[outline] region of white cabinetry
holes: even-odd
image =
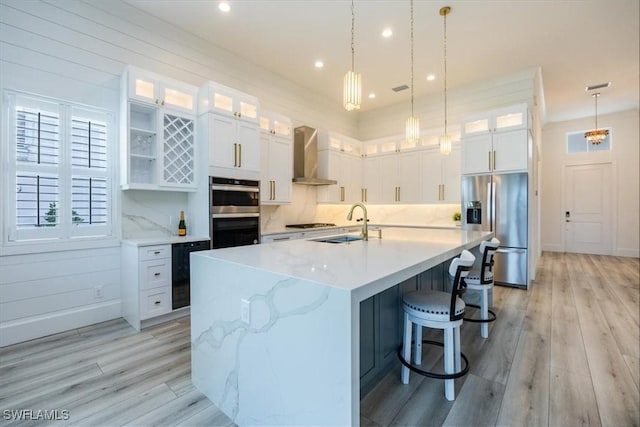
[[[331,178],[337,180],[337,185],[322,186],[317,189],[317,203],[342,203],[349,204],[362,201],[364,194],[362,183],[362,177],[363,169],[360,142],[355,139],[332,133],[319,131],[318,176]]]
[[[261,203],[274,205],[287,204],[291,203],[291,190],[293,171],[291,122],[288,118],[270,113],[263,112],[260,117],[261,171]]]
[[[419,152],[411,152],[409,153],[396,153],[380,157],[381,195],[382,199],[381,202],[386,204],[391,203],[398,203],[409,204],[421,202],[420,157]],[[367,161],[372,160],[368,157]]]
[[[198,88],[134,68],[128,68],[122,78],[123,95],[121,109],[122,113],[121,188],[126,189],[138,189],[184,191],[194,191],[196,186],[195,179],[196,170],[195,159],[197,154],[195,140],[195,98]]]
[[[258,102],[256,98],[215,83],[209,82],[200,89],[198,113],[208,113],[207,139],[209,147],[209,175],[245,179],[259,179],[260,163],[260,142],[258,120]]]
[[[468,117],[463,121],[462,130],[462,174],[469,174],[500,172],[527,171],[530,154],[528,125],[529,121],[527,108],[525,104],[509,107],[494,110]]]
[[[437,147],[421,151],[421,163],[422,203],[437,203],[441,202],[450,203],[460,203],[460,172],[461,152],[459,144],[453,144],[451,153],[448,155],[442,155]]]
[[[121,254],[122,258],[122,276],[121,280],[122,292],[122,309],[123,317],[134,327],[139,330],[143,321],[172,312],[171,263],[171,245],[136,246],[123,243]]]

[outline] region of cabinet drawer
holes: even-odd
[[[171,258],[171,245],[157,245],[153,246],[139,247],[139,260],[142,261],[157,259],[167,258]]]
[[[141,291],[140,294],[140,319],[142,320],[172,312],[171,305],[171,287],[169,286],[159,288]]]
[[[152,260],[140,262],[139,269],[140,279],[139,286],[141,290],[156,288],[164,286],[171,286],[171,269],[170,260],[163,259],[161,260]]]

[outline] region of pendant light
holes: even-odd
[[[451,12],[451,8],[448,5],[440,9],[439,13],[444,19],[443,55],[444,59],[444,133],[439,137],[440,152],[445,155],[449,155],[451,153],[452,145],[451,137],[447,130],[447,36],[446,25],[447,15]]]
[[[354,0],[351,1],[351,13],[352,17],[351,22],[351,70],[347,72],[344,78],[343,91],[343,105],[346,110],[349,111],[360,109],[361,103],[361,94],[362,90],[361,79],[361,74],[355,72],[354,63],[355,50],[354,46],[355,24]]]
[[[409,142],[416,142],[419,138],[419,128],[420,130],[419,119],[414,114],[414,33],[413,4],[413,0],[410,0],[410,21],[411,59],[411,116],[407,119],[405,128],[406,140]]]
[[[595,98],[595,129],[591,131],[585,132],[584,136],[590,144],[597,145],[602,143],[609,133],[609,130],[603,129],[598,129],[597,120],[597,100],[600,93],[597,92],[591,95]]]

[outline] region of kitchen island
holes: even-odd
[[[434,229],[393,229],[384,229],[382,240],[371,235],[370,240],[337,244],[306,240],[300,240],[199,252],[191,255],[191,310],[192,376],[193,384],[238,425],[358,425],[360,404],[360,302],[458,255],[464,249],[470,249],[491,236],[489,232]]]

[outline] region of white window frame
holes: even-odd
[[[67,241],[117,237],[114,234],[114,199],[117,195],[113,188],[114,176],[114,158],[117,153],[114,147],[117,131],[113,113],[109,111],[65,101],[9,90],[4,93],[6,125],[5,136],[7,142],[5,150],[6,160],[4,171],[6,180],[5,244],[17,244],[46,242],[63,242]],[[17,106],[46,110],[59,114],[60,122],[60,140],[58,165],[54,166],[23,163],[18,166],[16,155],[16,110]],[[56,226],[49,227],[17,228],[16,177],[17,171],[36,172],[41,175],[54,174],[58,176],[59,197],[57,206],[59,222]],[[72,117],[79,117],[107,123],[106,152],[107,160],[106,169],[95,169],[72,167],[70,130]],[[71,179],[77,176],[106,179],[106,224],[74,225],[71,221]]]

